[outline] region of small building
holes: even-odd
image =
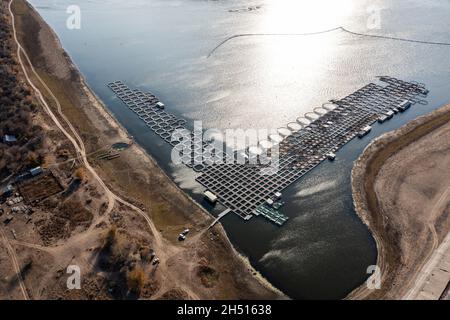
[[[32,177],[34,177],[43,173],[43,169],[39,166],[34,168],[33,168],[29,170],[29,174],[30,173]]]
[[[217,196],[208,190],[204,192],[204,196],[210,203],[215,204],[217,201]]]
[[[387,117],[389,119],[390,119],[394,116],[394,112],[392,111],[388,111],[384,113]]]
[[[402,112],[403,112],[410,108],[411,106],[411,102],[408,100],[407,100],[403,101],[403,102],[399,104],[398,109]]]
[[[358,133],[358,137],[361,138],[362,138],[368,134],[372,129],[372,127],[371,126],[367,126],[365,127]]]
[[[159,101],[159,102],[156,103],[156,107],[160,109],[164,109],[165,107],[164,103],[163,103]]]
[[[388,117],[384,115],[383,115],[379,117],[378,120],[379,123],[383,123],[387,121],[388,119]]]
[[[17,142],[17,138],[13,135],[11,135],[5,134],[3,138],[3,142],[6,144],[15,144],[13,143]]]

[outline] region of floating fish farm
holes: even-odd
[[[180,151],[187,147],[192,151],[183,162],[200,174],[195,179],[217,198],[218,202],[242,218],[248,220],[254,216],[261,216],[278,225],[284,224],[289,219],[279,212],[281,192],[295,181],[299,179],[326,159],[334,160],[336,152],[349,141],[357,137],[362,138],[370,132],[372,123],[387,121],[396,114],[404,112],[413,105],[418,104],[426,105],[427,101],[423,99],[429,93],[424,84],[405,81],[391,77],[379,77],[380,84],[371,83],[340,100],[332,100],[279,129],[277,136],[270,136],[266,142],[278,145],[278,157],[277,170],[270,174],[262,174],[267,166],[260,164],[246,164],[230,163],[229,158],[234,158],[235,154],[228,154],[222,151],[215,153],[212,146],[204,141],[196,141],[192,139],[183,139],[181,143],[172,139],[172,133],[178,129],[191,138],[195,135],[186,126],[186,121],[166,112],[163,103],[150,93],[131,89],[119,80],[108,85],[115,94],[134,112],[142,119],[151,130]],[[211,149],[206,154],[202,151],[206,149]],[[225,160],[218,164],[218,159]]]

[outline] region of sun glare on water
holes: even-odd
[[[311,32],[329,28],[338,27],[342,23],[343,19],[351,13],[354,5],[354,0],[269,0],[265,7],[266,13],[263,18],[262,27],[267,31],[279,33]]]
[[[354,6],[352,0],[310,0],[306,1],[298,0],[270,0],[265,5],[255,30],[257,32],[270,35],[244,40],[253,42],[255,48],[248,57],[257,61],[258,67],[254,69],[259,89],[266,96],[268,92],[273,97],[278,97],[268,101],[261,97],[261,107],[269,112],[275,105],[279,108],[289,108],[289,102],[295,100],[299,93],[311,92],[314,96],[317,88],[312,84],[320,84],[327,76],[328,69],[333,67],[332,61],[336,55],[339,42],[339,31],[320,35],[308,36],[298,36],[290,34],[309,33],[332,29],[341,26],[346,18],[351,16]],[[284,34],[280,36],[276,34]]]

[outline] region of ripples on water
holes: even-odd
[[[77,31],[65,29],[67,1],[63,0],[31,0],[40,12],[57,32],[66,48],[87,79],[90,85],[131,133],[159,162],[180,186],[202,203],[201,187],[193,181],[193,173],[185,168],[168,165],[169,150],[129,111],[114,98],[104,83],[119,79],[139,88],[152,90],[171,111],[190,120],[203,120],[203,128],[279,128],[330,99],[343,97],[383,74],[426,83],[432,91],[430,107],[418,106],[382,126],[376,126],[369,137],[361,141],[353,141],[340,151],[336,162],[323,164],[285,191],[284,197],[287,203],[284,210],[291,219],[284,227],[278,228],[257,217],[247,224],[234,216],[227,216],[223,223],[232,241],[271,282],[294,298],[341,298],[365,279],[367,266],[375,262],[376,252],[371,236],[354,213],[351,194],[350,177],[352,162],[373,136],[392,129],[446,101],[448,91],[450,48],[437,47],[371,39],[363,39],[340,32],[336,32],[310,37],[252,37],[235,39],[223,46],[207,60],[207,55],[216,45],[229,36],[241,33],[290,33],[311,32],[343,26],[355,31],[392,35],[415,39],[450,42],[450,3],[442,1],[370,1],[332,0],[300,1],[293,0],[237,1],[97,0],[81,2],[82,16],[82,29]],[[372,4],[381,9],[381,30],[367,30],[368,9]]]

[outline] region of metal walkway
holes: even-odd
[[[220,220],[221,219],[227,215],[227,214],[231,212],[231,210],[229,209],[227,209],[225,210],[217,216],[217,218],[212,222],[208,228],[209,229],[211,228],[219,222]]]

